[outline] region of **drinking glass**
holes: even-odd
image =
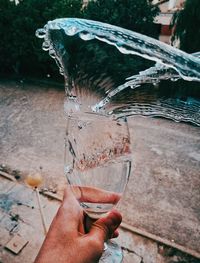
[[[65,145],[65,174],[69,184],[70,184],[75,195],[80,204],[89,217],[97,219],[109,212],[119,201],[125,189],[129,178],[131,167],[130,137],[127,119],[124,117],[116,120],[113,116],[109,116],[102,114],[86,112],[79,114],[68,115],[67,119]],[[116,243],[109,241],[105,246],[104,252],[99,262],[117,263],[122,261],[122,253],[120,248]]]

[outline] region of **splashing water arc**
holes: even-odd
[[[62,18],[49,21],[43,28],[36,31],[36,36],[44,39],[43,48],[45,51],[49,51],[49,55],[55,59],[59,67],[61,73],[67,78],[68,74],[67,64],[68,54],[61,39],[53,39],[51,31],[63,32],[67,36],[72,37],[77,35],[82,40],[87,41],[95,39],[113,46],[117,48],[122,54],[129,55],[136,55],[155,62],[154,66],[147,69],[127,78],[124,83],[107,90],[104,97],[90,107],[94,111],[98,111],[103,108],[120,92],[128,88],[134,89],[144,84],[148,83],[152,84],[157,83],[162,80],[175,80],[182,79],[186,81],[200,81],[200,53],[188,54],[171,46],[141,34],[115,26],[100,22],[89,20],[74,18]],[[125,105],[117,107],[109,111],[109,115],[114,113],[120,116],[128,116],[137,114],[151,116],[159,116],[171,119],[175,121],[185,121],[200,125],[200,102],[197,100],[191,100],[186,102],[176,101],[176,106],[174,107],[174,101],[169,99],[167,100],[157,100],[156,103],[143,103],[143,105],[137,105],[134,101]],[[67,85],[65,89],[71,89]]]

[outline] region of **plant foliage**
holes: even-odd
[[[180,42],[180,49],[181,49],[189,53],[197,52],[200,51],[200,1],[198,0],[186,0],[184,7],[184,8],[176,13],[175,14],[172,21],[172,26],[174,26],[174,32],[172,40],[173,42],[177,40],[181,41]]]
[[[1,31],[0,60],[1,65],[0,70],[1,74],[5,73],[21,75],[42,76],[49,74],[53,76],[58,76],[58,69],[54,61],[49,57],[48,53],[43,51],[41,47],[41,41],[35,37],[35,30],[42,27],[50,20],[62,17],[82,17],[105,22],[116,25],[154,37],[158,37],[158,31],[156,26],[154,25],[153,20],[159,9],[152,6],[148,0],[103,0],[89,1],[88,5],[83,8],[82,0],[22,0],[16,5],[8,0],[1,0],[0,11],[0,33]],[[84,61],[84,59],[88,61],[97,60],[96,68],[92,68],[88,66],[88,70],[97,70],[100,65],[107,65],[106,70],[107,74],[113,67],[118,74],[121,69],[118,62],[123,62],[123,58],[116,49],[111,57],[108,61],[108,56],[113,48],[101,43],[89,42],[85,45],[80,39],[75,46],[70,40],[67,47],[74,56],[74,61],[72,64],[72,72],[75,67],[77,62]],[[140,68],[144,67],[144,60],[132,59],[124,63],[124,73],[131,65],[131,68]]]
[[[17,6],[15,3],[8,0],[1,0],[0,11],[0,29],[1,35],[0,56],[0,60],[2,67],[0,67],[0,73],[10,73],[36,75],[53,74],[58,71],[54,63],[52,63],[52,59],[41,49],[41,41],[35,37],[35,31],[45,25],[47,21],[62,17],[81,17],[82,0],[22,0]]]

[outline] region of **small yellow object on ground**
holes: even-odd
[[[42,178],[41,174],[37,173],[33,174],[28,175],[26,179],[25,180],[26,183],[30,186],[34,188],[37,187],[42,184],[43,179]]]

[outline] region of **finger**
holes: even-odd
[[[117,238],[119,235],[119,231],[117,230],[115,230],[113,234],[112,238]]]
[[[81,209],[81,208],[78,201],[77,201],[73,192],[73,190],[71,186],[67,185],[64,191],[62,206],[63,209],[69,210],[70,207],[71,211],[71,216],[73,216],[73,213],[77,214],[77,211]]]
[[[84,215],[84,220],[83,227],[78,231],[81,233],[88,233],[91,228],[92,224],[95,223],[96,220],[91,218],[84,212],[83,211]],[[119,231],[116,229],[113,234],[112,238],[117,238],[119,235]]]
[[[104,190],[98,188],[92,187],[73,186],[72,189],[75,195],[77,200],[79,200],[79,202],[99,203],[106,203],[115,204],[120,200],[121,196],[121,194]]]
[[[58,225],[59,224],[63,229],[63,230],[71,232],[75,231],[79,232],[78,231],[79,224],[82,219],[83,215],[83,211],[75,197],[72,191],[70,186],[67,186],[64,192],[63,201],[58,211],[55,219]]]
[[[88,235],[92,238],[95,238],[103,242],[113,237],[114,234],[116,230],[119,226],[122,220],[122,216],[121,215],[118,211],[113,209],[106,217],[98,219],[95,223],[93,223]]]

